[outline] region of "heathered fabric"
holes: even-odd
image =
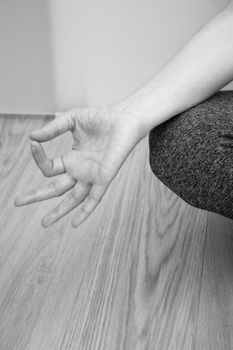
[[[152,171],[158,179],[187,203],[197,208],[217,213],[226,217],[233,219],[233,91],[219,91],[203,102],[173,117],[151,130],[149,134],[149,147],[150,151],[149,160]]]

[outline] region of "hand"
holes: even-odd
[[[69,111],[58,117],[42,128],[35,131],[30,134],[31,142],[31,149],[34,160],[44,175],[48,177],[59,175],[55,180],[46,186],[30,191],[15,198],[15,206],[21,206],[59,196],[70,190],[67,196],[52,210],[42,219],[42,226],[47,227],[54,223],[77,207],[79,207],[71,222],[72,226],[76,227],[90,215],[100,202],[109,185],[121,167],[130,152],[136,145],[146,134],[143,123],[131,114],[120,111],[116,105],[108,107],[80,108]],[[73,138],[73,145],[72,150],[62,156],[52,160],[48,159],[40,142],[48,141],[66,132],[71,131]]]

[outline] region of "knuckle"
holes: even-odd
[[[85,216],[89,215],[90,211],[87,206],[88,205],[84,205],[81,209],[81,213],[85,215],[83,216]]]
[[[97,196],[91,192],[89,193],[89,197],[92,201],[97,202],[98,200]]]
[[[48,185],[49,190],[54,191],[52,192],[57,192],[58,189],[55,183],[56,182],[52,182],[49,184]]]

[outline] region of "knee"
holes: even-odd
[[[233,193],[232,189],[233,179],[233,128],[232,117],[229,122],[229,113],[217,114],[204,114],[203,106],[197,106],[176,116],[153,129],[149,134],[149,161],[151,169],[155,176],[169,188],[189,204],[197,208],[207,210],[221,214],[227,217],[233,218]]]

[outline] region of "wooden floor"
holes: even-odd
[[[32,159],[28,139],[28,133],[42,126],[49,119],[40,116],[30,117],[1,116],[0,121],[0,329],[0,350],[58,350],[63,349],[86,350],[166,350],[215,349],[224,350],[233,348],[233,221],[219,215],[191,207],[162,184],[151,172],[148,161],[148,136],[143,140],[130,155],[112,183],[99,206],[89,218],[75,230],[70,225],[71,214],[47,229],[41,226],[40,221],[47,211],[59,202],[59,198],[15,209],[13,202],[16,195],[50,181],[42,176]],[[67,134],[46,144],[45,148],[50,156],[64,153],[71,145],[71,136]]]

